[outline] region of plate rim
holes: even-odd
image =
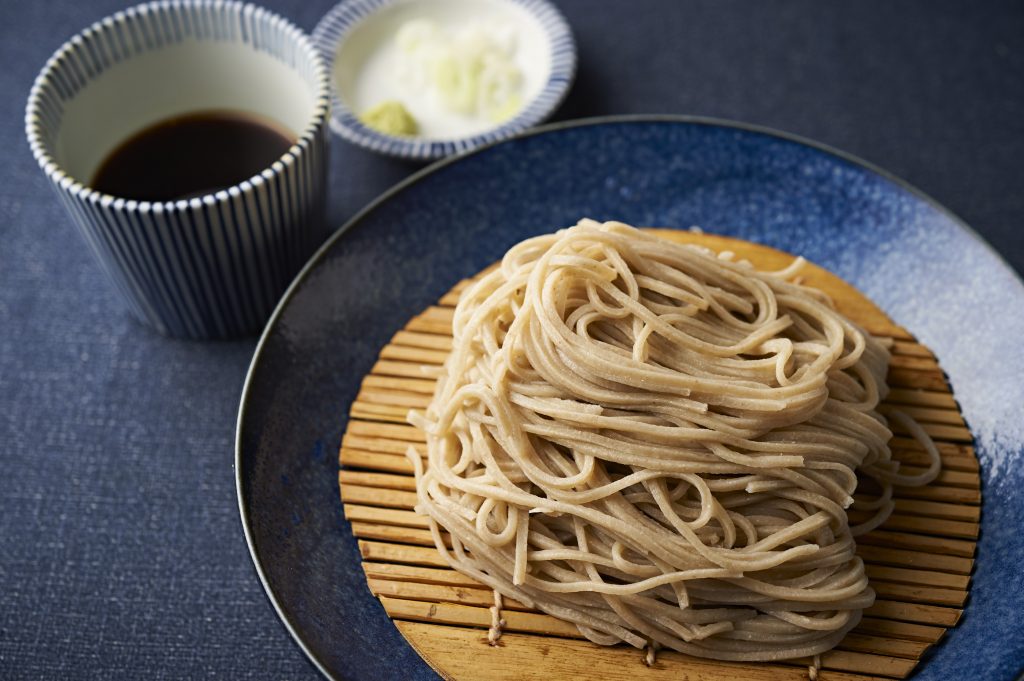
[[[236,420],[233,465],[235,477],[236,499],[248,551],[261,585],[279,619],[300,649],[324,677],[333,681],[337,678],[309,648],[284,610],[268,580],[255,545],[241,471],[244,454],[242,448],[244,423],[254,375],[258,369],[263,350],[285,310],[305,280],[343,236],[379,207],[409,187],[450,165],[499,145],[515,143],[519,140],[564,130],[595,126],[634,123],[670,123],[724,128],[760,134],[799,144],[830,155],[874,173],[918,198],[945,216],[983,247],[1009,270],[1020,284],[1024,285],[1021,274],[986,240],[959,216],[930,195],[898,176],[856,155],[806,137],[767,126],[715,117],[677,114],[628,114],[590,117],[557,122],[535,127],[512,137],[493,141],[459,154],[441,159],[415,172],[387,189],[354,214],[320,246],[303,266],[280,298],[261,333],[245,376]]]

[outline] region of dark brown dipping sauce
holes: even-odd
[[[205,111],[169,118],[142,130],[116,147],[100,166],[92,181],[91,188],[121,198],[154,201],[167,201],[197,197],[230,187],[268,168],[297,141],[283,126],[243,112],[221,111]]]

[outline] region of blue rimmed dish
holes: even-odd
[[[313,32],[313,42],[331,69],[333,105],[330,128],[348,141],[384,155],[423,160],[441,158],[513,136],[544,121],[562,102],[575,77],[577,54],[571,30],[560,11],[546,0],[344,0],[327,13]],[[464,27],[473,22],[497,25],[514,32],[516,45],[515,63],[522,75],[522,105],[513,116],[499,123],[476,117],[463,116],[439,111],[435,105],[410,103],[407,89],[394,71],[395,37],[402,25],[414,20],[429,21],[444,29]],[[421,106],[411,112],[420,118],[420,133],[413,136],[385,134],[363,123],[359,115],[383,101],[398,99],[408,107]]]
[[[970,595],[963,618],[925,658],[916,673],[918,679],[1015,679],[1024,655],[1018,620],[1024,604],[1024,540],[1016,529],[1024,512],[1024,386],[1018,346],[1024,331],[1024,284],[1005,262],[965,224],[934,201],[898,179],[851,156],[790,135],[723,121],[677,117],[641,117],[594,120],[549,126],[421,171],[382,196],[349,222],[310,261],[282,299],[258,345],[242,395],[236,443],[236,478],[243,526],[260,579],[280,617],[308,656],[329,679],[437,679],[436,675],[402,637],[367,587],[357,546],[339,500],[336,454],[351,404],[382,347],[395,332],[459,281],[493,262],[518,240],[570,224],[583,215],[647,225],[701,228],[799,253],[853,284],[933,350],[949,377],[976,440],[983,488],[982,525]]]

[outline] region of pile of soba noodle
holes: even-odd
[[[917,425],[906,419],[906,428],[925,442],[933,464],[918,476],[900,475],[887,445],[892,433],[879,409],[889,357],[886,347],[834,310],[825,294],[793,282],[802,261],[782,272],[760,272],[724,253],[672,243],[625,225],[584,220],[574,227],[523,242],[510,249],[499,267],[463,293],[453,320],[454,343],[429,410],[409,417],[427,433],[426,463],[414,451],[420,513],[429,516],[436,545],[452,567],[509,597],[574,624],[585,637],[600,644],[626,643],[724,660],[771,660],[813,655],[832,648],[875,600],[852,537],[882,523],[892,510],[892,485],[924,484],[938,474],[938,453]],[[873,480],[872,519],[852,528],[847,519],[859,473]]]

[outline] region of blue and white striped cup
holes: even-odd
[[[296,272],[327,235],[324,215],[330,86],[325,64],[307,36],[284,18],[249,4],[211,0],[177,0],[141,5],[99,21],[63,45],[47,63],[32,88],[26,111],[26,130],[31,149],[84,238],[135,316],[166,335],[191,338],[229,338],[257,331]],[[198,198],[163,202],[129,200],[96,192],[88,184],[108,154],[130,136],[167,118],[204,110],[236,110],[275,120],[298,135],[297,143],[267,169],[231,188]]]

